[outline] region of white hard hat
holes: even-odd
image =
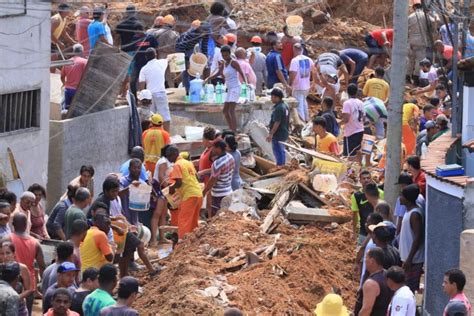
[[[142,90],[141,90],[138,95],[138,98],[140,101],[145,99],[148,100],[152,100],[152,94],[150,90],[146,89]]]

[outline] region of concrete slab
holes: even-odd
[[[333,222],[340,223],[344,222],[344,219],[340,217],[331,215],[326,209],[314,208],[309,208],[304,205],[301,201],[290,201],[285,209],[287,215],[287,219],[291,222],[305,223],[314,222],[322,222],[331,223]]]
[[[274,177],[276,178],[272,178],[263,180],[259,180],[252,183],[252,187],[256,189],[259,192],[266,194],[275,194],[275,190],[274,189],[278,183],[282,182],[282,177]]]

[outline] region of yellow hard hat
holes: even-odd
[[[164,23],[162,24],[169,25],[174,25],[175,23],[175,18],[171,15],[169,14],[164,17],[162,22]]]
[[[151,116],[151,123],[154,125],[158,125],[158,126],[163,124],[163,119],[161,115],[159,114],[155,114]]]
[[[322,302],[318,304],[314,312],[316,316],[348,316],[349,314],[346,307],[343,305],[343,301],[340,295],[331,293],[325,296]]]

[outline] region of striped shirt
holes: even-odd
[[[211,177],[217,178],[217,181],[213,187],[211,192],[213,197],[221,197],[226,196],[232,193],[232,187],[231,185],[233,173],[235,167],[235,163],[233,157],[229,153],[225,153],[225,154],[219,157],[213,162],[211,170]]]
[[[198,31],[198,30],[193,28],[180,35],[177,41],[176,46],[176,52],[185,53],[185,56],[188,58],[193,54],[195,45],[198,44],[200,45],[200,50],[203,54],[207,55],[207,48],[209,39],[209,35],[205,33],[203,34]]]
[[[378,119],[387,119],[388,115],[388,113],[385,105],[382,100],[379,99],[374,97],[369,97],[365,99],[364,100],[364,109],[366,116],[371,120],[369,121],[376,122],[380,120]]]

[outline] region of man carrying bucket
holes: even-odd
[[[142,137],[142,141],[145,153],[145,161],[144,161],[146,169],[147,170],[154,174],[154,170],[157,162],[161,156],[161,151],[164,146],[170,143],[170,137],[168,132],[163,129],[163,117],[159,114],[154,114],[151,118],[151,123],[150,128],[143,132]]]

